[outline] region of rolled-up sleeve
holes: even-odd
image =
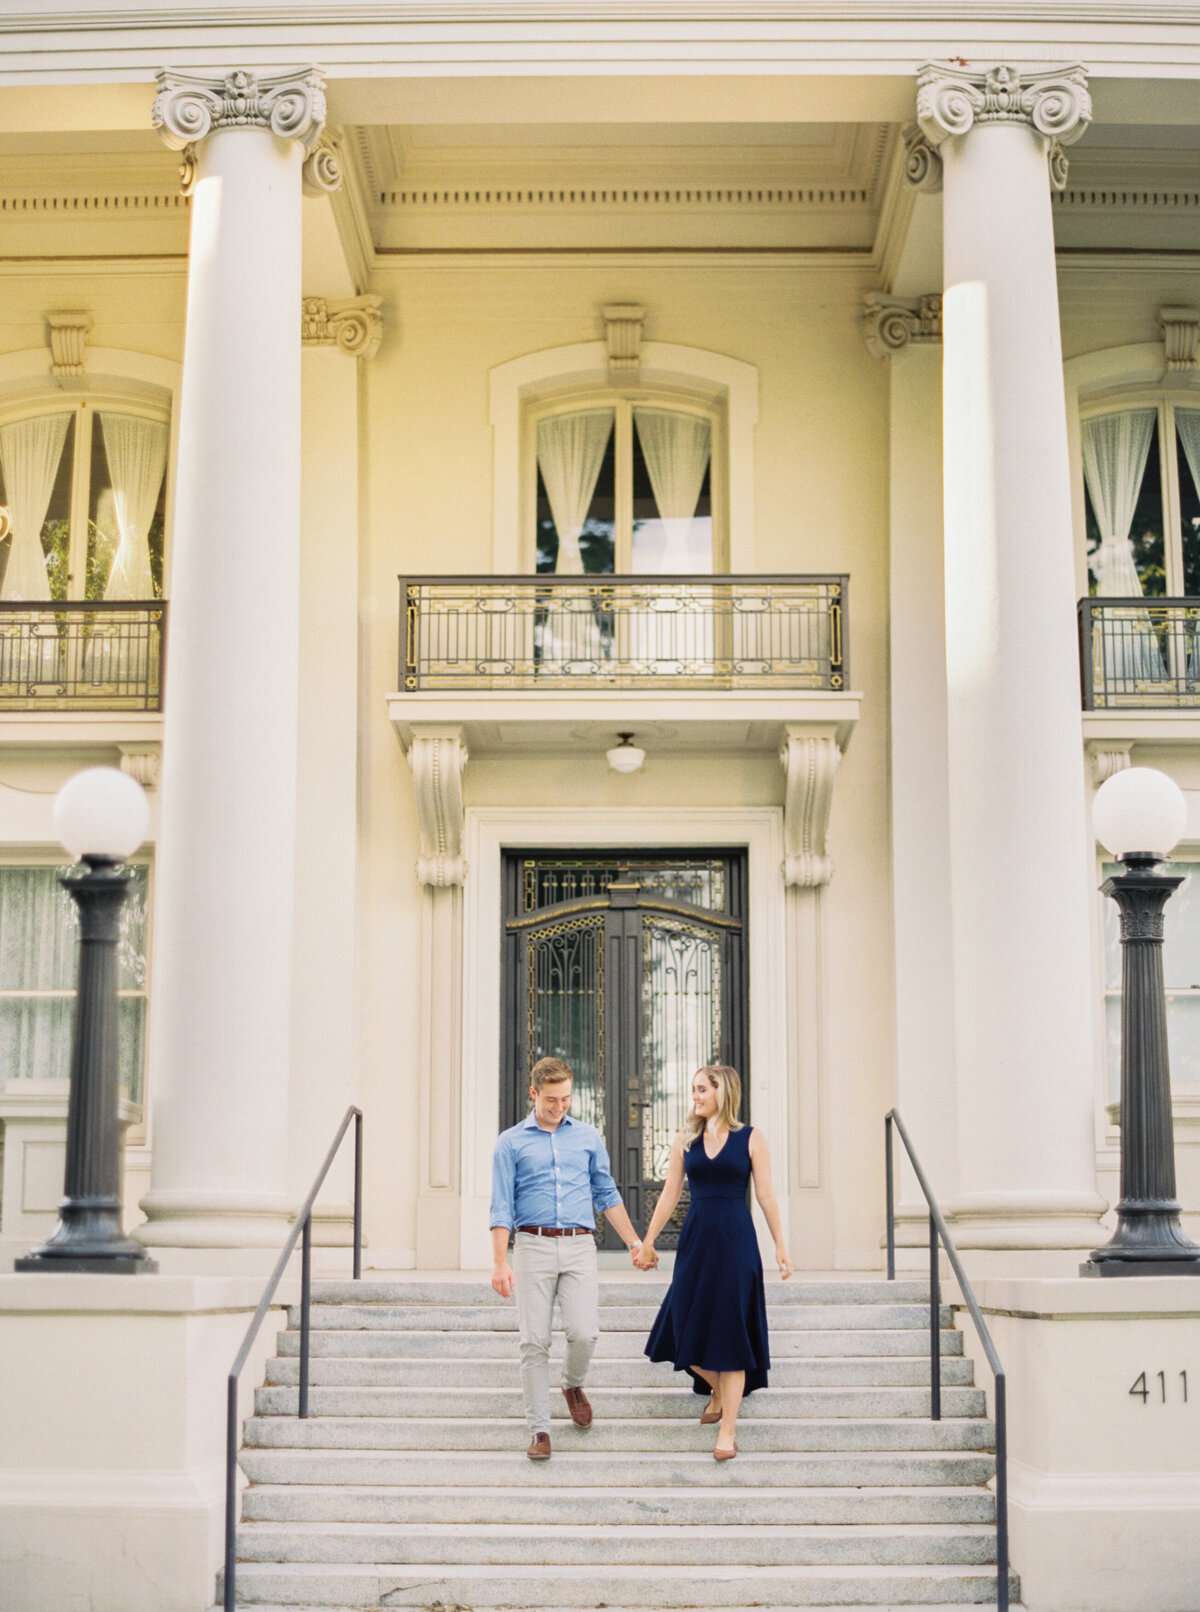
[[[502,1227],[511,1230],[515,1223],[515,1160],[511,1140],[503,1134],[497,1141],[493,1153],[492,1194],[489,1225],[492,1229]]]
[[[623,1200],[612,1175],[608,1153],[602,1139],[597,1135],[595,1147],[591,1154],[589,1167],[592,1198],[597,1209],[603,1211],[620,1205]]]

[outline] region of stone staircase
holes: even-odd
[[[772,1356],[771,1388],[747,1400],[739,1426],[739,1459],[722,1465],[711,1460],[716,1429],[699,1427],[700,1399],[666,1366],[646,1362],[641,1349],[666,1283],[630,1276],[602,1278],[601,1336],[587,1386],[597,1420],[586,1433],[574,1428],[558,1395],[550,1463],[529,1463],[518,1385],[515,1309],[479,1281],[314,1283],[309,1420],[297,1420],[298,1312],[293,1311],[245,1432],[241,1463],[248,1479],[238,1544],[238,1603],[266,1608],[539,1608],[543,1612],[572,1608],[922,1607],[996,1603],[992,1428],[949,1310],[942,1312],[943,1421],[929,1421],[927,1292],[914,1282],[796,1280],[768,1285]]]

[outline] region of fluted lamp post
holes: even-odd
[[[1120,1142],[1120,1196],[1117,1228],[1109,1243],[1093,1252],[1081,1268],[1082,1275],[1109,1276],[1200,1274],[1200,1248],[1186,1237],[1180,1225],[1180,1205],[1177,1199],[1162,951],[1165,903],[1183,879],[1157,870],[1183,834],[1187,810],[1179,787],[1163,773],[1147,768],[1130,768],[1113,775],[1097,792],[1092,812],[1097,839],[1123,864],[1124,871],[1105,882],[1101,889],[1115,900],[1120,910],[1122,958]]]
[[[54,829],[80,865],[59,879],[78,908],[79,953],[70,1073],[64,1192],[59,1224],[46,1243],[15,1263],[18,1271],[133,1273],[152,1272],[157,1268],[143,1247],[122,1233],[119,1091],[117,956],[121,912],[132,879],[121,865],[144,840],[150,814],[145,794],[135,780],[114,768],[92,768],[75,775],[58,793],[54,807]]]

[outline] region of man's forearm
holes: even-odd
[[[623,1203],[621,1203],[603,1211],[607,1220],[628,1247],[640,1241]]]
[[[501,1226],[491,1228],[491,1235],[493,1251],[493,1263],[498,1266],[507,1262],[508,1247],[510,1234],[509,1228]]]

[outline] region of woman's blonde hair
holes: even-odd
[[[718,1094],[718,1109],[715,1117],[717,1128],[732,1131],[743,1128],[738,1116],[741,1099],[741,1081],[736,1069],[726,1065],[707,1065],[698,1069],[693,1076],[704,1075],[714,1084]],[[704,1132],[706,1121],[692,1109],[685,1120],[684,1129],[686,1134],[685,1151]]]

